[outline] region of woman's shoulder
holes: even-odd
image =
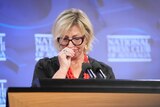
[[[37,62],[41,62],[52,61],[57,61],[59,59],[57,58],[59,57],[55,56],[50,58],[49,57],[45,57],[38,60],[40,61]]]
[[[45,57],[38,60],[37,64],[47,65],[49,63],[58,63],[58,58],[59,57],[55,56],[50,58],[49,57]]]
[[[89,57],[89,60],[91,64],[96,63],[100,64],[101,67],[105,67],[109,69],[112,69],[111,66],[108,65],[103,62],[97,60],[91,57]]]

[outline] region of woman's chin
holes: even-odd
[[[71,59],[73,60],[78,59],[80,55],[76,53]]]
[[[75,60],[81,58],[82,57],[81,54],[76,53],[71,59],[71,60]]]
[[[77,59],[77,56],[75,55],[70,59],[73,60]]]

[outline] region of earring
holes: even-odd
[[[87,46],[86,44],[84,48],[85,52],[87,51]]]

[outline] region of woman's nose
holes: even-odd
[[[73,45],[72,41],[69,41],[69,43],[67,47],[71,47],[69,48],[74,47],[74,43]]]

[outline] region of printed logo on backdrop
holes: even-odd
[[[0,79],[0,107],[2,106],[5,107],[6,101],[6,88],[4,86],[5,83],[7,83],[7,80],[3,79]]]
[[[53,43],[52,34],[35,34],[35,45],[36,49],[35,56],[35,60],[37,61],[42,58],[47,57],[52,57],[56,55],[56,52],[53,46]]]
[[[151,57],[151,46],[150,42],[151,38],[149,35],[109,35],[107,36],[108,50],[108,61],[111,62],[150,62],[152,60]]]
[[[6,61],[5,48],[5,40],[4,42],[5,33],[0,33],[0,61]]]

